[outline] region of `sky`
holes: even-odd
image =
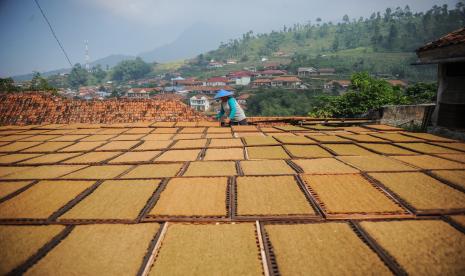
[[[261,33],[283,28],[281,26],[314,21],[319,17],[324,21],[339,22],[345,13],[351,18],[368,17],[375,11],[383,11],[388,7],[393,7],[409,5],[414,12],[424,11],[435,5],[447,4],[453,8],[458,0],[344,0],[323,1],[319,0],[146,0],[38,0],[70,58],[72,64],[84,61],[84,41],[89,40],[89,53],[91,61],[113,54],[137,55],[173,41],[185,30],[198,22],[221,26],[231,34],[231,38],[249,30]],[[41,72],[70,67],[33,0],[0,0],[0,77],[26,74],[36,71]]]

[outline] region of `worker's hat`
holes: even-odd
[[[214,99],[216,99],[229,96],[233,95],[233,93],[229,91],[222,89],[218,91],[214,97]]]

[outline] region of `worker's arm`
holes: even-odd
[[[230,113],[229,117],[231,121],[232,120],[235,118],[236,110],[236,103],[234,98],[229,98],[228,100],[228,104],[230,108]]]
[[[220,110],[216,116],[216,119],[220,119],[225,113],[224,108],[223,110],[223,105],[220,105]]]

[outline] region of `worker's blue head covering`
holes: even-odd
[[[214,99],[216,99],[229,96],[233,95],[233,93],[229,91],[222,89],[218,91],[214,97]]]

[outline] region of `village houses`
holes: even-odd
[[[204,112],[209,110],[210,108],[210,104],[211,98],[205,95],[200,95],[202,94],[198,95],[195,95],[193,96],[189,99],[190,105],[192,108],[198,111],[202,111]]]

